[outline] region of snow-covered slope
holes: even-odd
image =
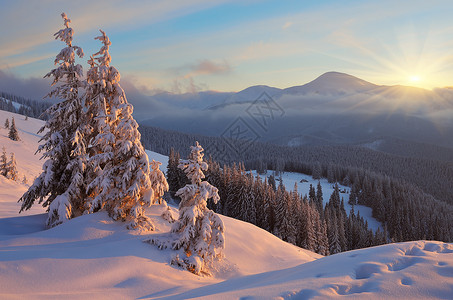
[[[43,121],[31,118],[26,119],[21,115],[0,110],[0,152],[4,146],[9,160],[11,153],[15,154],[20,181],[17,182],[9,180],[0,175],[0,205],[2,205],[0,212],[0,218],[16,216],[21,206],[16,202],[19,198],[28,188],[36,176],[40,174],[43,161],[40,160],[40,154],[35,155],[38,146],[38,142],[41,136],[36,133],[44,125]],[[8,134],[9,130],[4,128],[5,120],[8,118],[11,125],[11,118],[14,117],[21,141],[13,141],[8,138]],[[36,206],[23,214],[33,214],[45,212],[43,208]],[[21,183],[25,174],[28,184]]]
[[[222,216],[226,229],[226,259],[220,264],[212,277],[199,277],[191,273],[169,265],[172,253],[168,250],[163,251],[143,242],[150,234],[140,234],[126,230],[123,224],[112,221],[105,212],[95,214],[82,216],[49,230],[43,230],[45,215],[40,215],[0,219],[0,298],[7,298],[47,299],[51,298],[100,299],[127,299],[145,297],[153,298],[159,296],[176,294],[204,286],[218,283],[226,279],[291,267],[319,258],[320,256],[281,241],[270,234],[252,225]],[[151,234],[169,231],[171,225],[159,217],[163,207],[155,206],[147,211],[160,231]]]
[[[293,246],[250,224],[222,216],[225,226],[225,258],[213,271],[213,277],[201,277],[169,265],[172,250],[161,250],[142,242],[152,235],[167,232],[171,225],[160,217],[163,206],[153,206],[146,211],[159,230],[155,232],[138,232],[125,230],[124,224],[112,221],[105,212],[81,216],[49,230],[44,229],[46,216],[39,207],[24,216],[16,214],[19,207],[16,202],[28,186],[0,178],[0,299],[184,299],[193,298],[216,299],[321,299],[347,296],[368,299],[380,299],[397,298],[405,299],[424,298],[450,299],[453,292],[453,244],[423,241],[394,244],[348,252],[326,257]],[[5,135],[5,130],[0,128],[0,143],[16,153],[19,172],[31,177],[40,173],[40,161],[33,154],[37,146],[38,137],[34,134],[43,122],[36,120],[21,121],[21,116],[15,115],[16,123],[23,141],[11,142]],[[0,111],[0,122],[13,114]],[[155,160],[160,155],[149,153]],[[176,217],[176,208],[171,208]]]

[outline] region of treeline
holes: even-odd
[[[390,154],[402,156],[406,157],[421,158],[423,159],[429,157],[434,160],[446,162],[453,162],[453,148],[444,147],[437,145],[430,144],[418,142],[409,141],[401,139],[395,138],[391,138],[387,137],[378,141],[378,145],[373,148]]]
[[[453,241],[453,207],[449,204],[438,200],[418,188],[403,181],[360,169],[350,168],[339,172],[341,177],[344,175],[343,183],[351,186],[351,191],[349,195],[349,204],[361,204],[372,208],[373,216],[379,221],[387,227],[390,238],[395,242],[417,240],[435,240],[449,242]]]
[[[311,174],[317,169],[321,169],[326,178],[328,169],[339,169],[356,168],[378,173],[395,179],[399,179],[415,186],[438,199],[453,205],[453,190],[451,186],[453,179],[453,162],[443,162],[436,159],[431,159],[411,157],[405,157],[372,150],[364,147],[351,145],[331,146],[308,146],[290,147],[271,144],[254,142],[244,147],[243,142],[239,140],[229,140],[219,137],[211,137],[189,134],[141,125],[139,129],[142,135],[142,142],[145,148],[168,156],[172,147],[184,156],[188,155],[187,145],[192,144],[197,140],[204,146],[206,155],[211,156],[221,164],[231,164],[235,162],[243,162],[247,169],[289,171]],[[345,177],[335,176],[336,181],[341,181]]]
[[[287,191],[281,179],[277,187],[272,179],[262,181],[259,176],[255,177],[251,174],[246,172],[243,164],[222,167],[211,159],[208,163],[209,168],[206,174],[207,180],[218,188],[221,201],[216,204],[209,203],[210,208],[218,213],[251,223],[268,231],[288,242],[323,255],[333,254],[349,250],[383,244],[387,241],[385,233],[378,229],[375,233],[369,228],[367,222],[352,210],[348,216],[344,208],[343,200],[340,200],[340,193],[337,185],[326,206],[323,205],[323,197],[322,188],[319,183],[316,191],[312,186],[308,196],[301,197],[297,191],[297,185],[294,191]],[[180,157],[176,151],[171,151],[167,172],[167,178],[172,196],[185,183],[184,175],[177,167]]]
[[[48,116],[44,112],[53,104],[45,101],[40,101],[28,99],[15,95],[3,92],[0,92],[0,110],[3,110],[11,112],[20,114],[26,116],[40,119],[47,120]],[[13,102],[17,103],[15,108],[15,106]],[[17,104],[19,107],[17,108]]]

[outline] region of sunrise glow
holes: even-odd
[[[420,76],[416,75],[411,75],[413,76],[410,76],[409,80],[412,82],[417,83],[421,81],[421,80]]]

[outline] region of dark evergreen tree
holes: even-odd
[[[305,231],[306,231],[306,239],[304,245],[303,243],[303,247],[311,251],[315,251],[318,249],[317,242],[318,244],[317,235],[318,234],[316,226],[317,226],[317,221],[319,218],[319,213],[314,209],[312,204],[307,205],[308,209],[307,210],[307,219]]]
[[[315,189],[312,184],[310,184],[309,189],[309,196],[308,194],[310,202],[315,203],[317,205],[318,205],[317,196],[316,198],[316,193]]]
[[[181,171],[178,167],[180,160],[180,154],[177,152],[172,148],[170,152],[169,157],[167,168],[167,180],[169,187],[169,191],[172,197],[175,197],[175,194],[177,190],[178,190],[185,185],[181,185],[180,178],[180,171]]]
[[[329,202],[334,207],[335,211],[339,210],[340,208],[341,201],[340,198],[339,187],[337,183],[336,183],[334,187],[334,190],[330,197]]]
[[[19,136],[15,123],[14,117],[12,117],[11,125],[10,125],[8,137],[12,140],[14,141],[18,141],[20,140]]]
[[[321,179],[322,175],[322,168],[321,164],[317,161],[318,162],[315,162],[312,168],[312,175],[313,179]]]
[[[355,205],[357,204],[358,192],[357,188],[358,184],[354,183],[352,186],[350,191],[348,203],[351,205]]]
[[[273,174],[272,173],[269,177],[268,183],[275,192],[276,190],[276,185],[275,178]]]
[[[267,179],[266,176],[264,182],[261,182],[261,180],[258,174],[254,181],[253,186],[253,193],[252,193],[255,201],[256,223],[257,227],[265,228],[265,212],[264,208],[265,206],[265,202],[264,204],[267,183]]]
[[[318,181],[316,195],[317,205],[319,210],[323,209],[323,196],[322,187],[320,181]]]
[[[275,193],[273,189],[270,185],[269,185],[265,187],[264,199],[263,200],[264,204],[265,224],[263,228],[270,232],[274,232],[275,226],[275,205],[276,207],[275,200]]]
[[[342,251],[340,243],[340,239],[337,224],[338,224],[337,219],[335,212],[332,212],[334,213],[328,215],[328,217],[326,213],[326,218],[328,226],[328,230],[329,250],[330,254],[334,254],[338,253]],[[331,210],[327,210],[328,213]]]

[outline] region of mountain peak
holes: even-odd
[[[339,79],[337,78],[352,79],[357,79],[362,80],[358,78],[349,74],[335,71],[331,71],[324,73],[317,78],[334,78]]]
[[[297,86],[286,89],[285,88],[285,92],[292,94],[307,94],[311,93],[322,94],[346,94],[365,91],[373,89],[377,87],[377,85],[371,83],[351,75],[344,73],[332,71],[331,72],[327,72],[318,77],[314,80],[306,84],[301,86]]]

